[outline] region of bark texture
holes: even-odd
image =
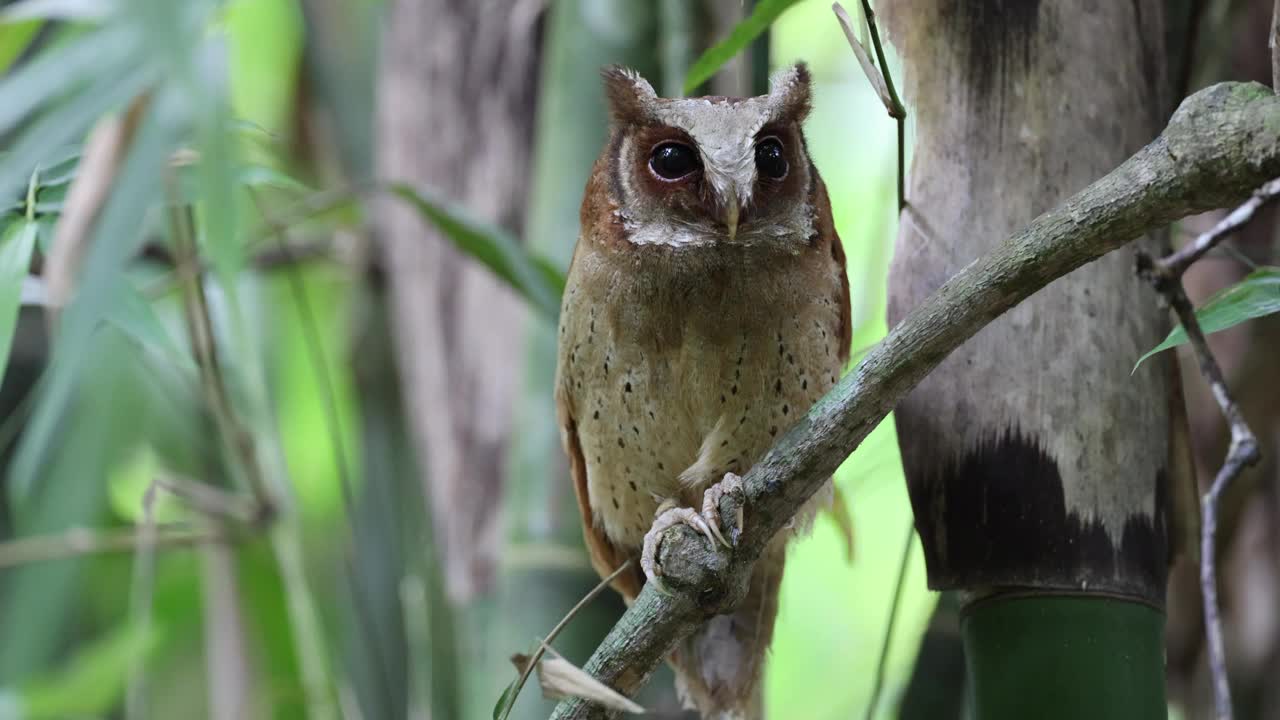
[[[512,413],[510,405],[518,386],[524,312],[521,301],[486,270],[460,256],[442,236],[406,207],[386,204],[374,223],[387,260],[400,368],[412,430],[429,483],[437,538],[451,598],[461,601],[492,582],[499,535],[497,508]],[[517,231],[523,215],[536,92],[538,0],[398,0],[389,3],[377,111],[377,171],[380,179],[414,182],[464,205],[478,217]]]
[[[1159,605],[1163,602],[1167,551],[1166,513],[1170,372],[1164,361],[1130,372],[1136,359],[1168,332],[1169,320],[1134,274],[1131,253],[1118,253],[1060,279],[983,330],[939,366],[896,410],[898,437],[933,589],[1014,586],[1121,593]],[[901,225],[890,276],[889,322],[891,326],[954,274],[994,248],[1000,239],[1061,201],[1148,142],[1160,128],[1164,89],[1162,5],[1155,3],[1108,3],[1095,0],[912,0],[882,3],[891,37],[906,59],[909,101],[914,102],[918,136],[906,195],[912,208]],[[1139,243],[1160,255],[1149,239]]]
[[[688,528],[677,528],[665,536],[660,559],[670,596],[648,584],[584,667],[597,678],[629,696],[642,686],[669,650],[704,619],[733,609],[741,599],[754,562],[766,544],[905,395],[961,345],[1000,316],[1052,282],[1145,234],[1187,215],[1240,202],[1258,186],[1280,174],[1280,99],[1262,85],[1223,83],[1196,94],[1182,103],[1163,134],[1129,159],[958,272],[896,325],[878,345],[744,476],[746,522],[738,545],[730,552],[714,548]],[[578,699],[562,701],[553,717],[559,720],[609,717],[607,712]],[[721,517],[734,517],[734,502],[721,502]]]

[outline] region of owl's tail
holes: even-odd
[[[671,664],[675,667],[677,692],[687,707],[698,710],[704,720],[762,720],[764,716],[762,686],[763,664],[772,636],[785,557],[784,542],[779,538],[772,543],[756,564],[746,598],[734,613],[713,618],[687,638],[671,656]]]

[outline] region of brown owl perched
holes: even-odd
[[[605,69],[604,80],[612,117],[610,138],[588,181],[581,210],[581,233],[571,264],[561,312],[556,392],[558,414],[593,566],[603,577],[638,555],[641,567],[614,582],[629,603],[645,581],[662,575],[655,559],[663,531],[677,523],[690,524],[713,541],[723,541],[715,502],[836,381],[849,354],[851,313],[844,255],[832,221],[828,195],[807,152],[801,126],[810,108],[810,77],[802,63],[775,75],[768,95],[749,98],[662,99],[637,73],[617,67]],[[752,720],[761,716],[761,665],[772,635],[788,531],[772,541],[755,567],[747,598],[734,614],[714,618],[688,638],[671,656],[682,697],[708,718]],[[817,506],[812,502],[798,524],[806,525]]]

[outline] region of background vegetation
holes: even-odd
[[[462,605],[445,591],[420,455],[407,428],[379,257],[369,231],[390,202],[410,207],[500,276],[538,313],[556,311],[555,277],[567,263],[585,172],[603,134],[598,84],[556,82],[564,61],[611,62],[608,30],[632,21],[624,2],[553,3],[540,22],[543,58],[527,224],[520,235],[492,226],[436,189],[375,178],[375,109],[383,4],[374,0],[121,0],[8,2],[0,18],[0,198],[0,355],[5,361],[0,400],[0,718],[485,718],[514,674],[506,657],[529,649],[581,593],[544,593],[562,570],[589,574],[575,538],[540,533],[542,500],[568,479],[548,445],[555,423],[547,407],[546,318],[530,321],[527,372],[499,513],[504,526],[499,583]],[[892,425],[885,422],[843,467],[836,479],[848,500],[855,540],[852,556],[831,514],[791,554],[766,688],[774,717],[849,718],[867,709],[910,518]],[[829,188],[853,283],[855,353],[884,335],[885,276],[895,226],[895,132],[823,0],[752,4],[778,15],[765,37],[771,67],[805,59],[816,74],[815,107],[806,129],[811,153]],[[937,597],[925,590],[922,560],[913,549],[888,657],[882,717],[895,716]],[[676,92],[707,39],[680,31],[681,3],[663,3],[663,45],[647,49],[665,92]],[[600,598],[561,652],[579,663],[621,608],[615,598]],[[530,688],[515,707],[518,717],[544,717],[549,706]],[[595,126],[590,144],[566,130],[578,111]],[[670,709],[671,698],[655,687],[644,703]]]

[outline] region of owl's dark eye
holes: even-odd
[[[651,170],[660,178],[666,180],[678,180],[691,174],[700,167],[700,163],[697,152],[691,147],[682,143],[668,142],[659,145],[653,150],[649,162]]]
[[[787,176],[788,166],[781,142],[775,137],[767,137],[756,144],[755,153],[755,159],[758,171],[764,176],[774,180],[779,180]]]

